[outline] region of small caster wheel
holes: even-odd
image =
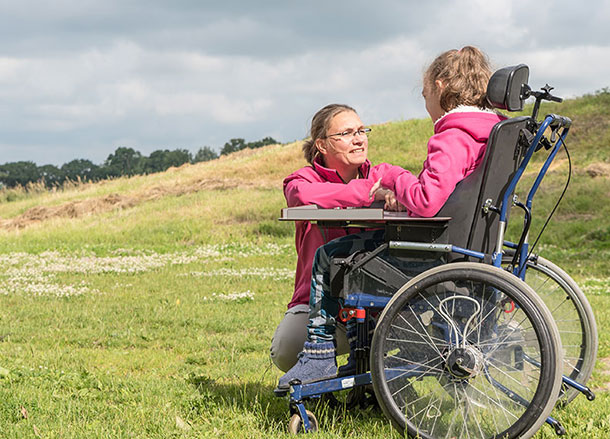
[[[293,414],[290,419],[289,424],[289,432],[292,434],[297,434],[306,433],[304,429],[303,423],[301,417],[297,414]],[[306,409],[306,414],[307,414],[310,426],[310,430],[307,432],[318,432],[318,422],[316,418],[312,412]]]
[[[346,400],[346,407],[349,411],[355,408],[361,403],[363,396],[363,392],[361,388],[352,388],[347,395]]]

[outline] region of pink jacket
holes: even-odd
[[[478,110],[472,107],[460,107],[445,115],[434,124],[434,135],[428,140],[428,154],[420,173],[417,177],[397,165],[387,169],[382,179],[382,186],[392,190],[411,216],[432,217],[441,209],[455,188],[456,184],[471,173],[479,164],[483,157],[487,141],[492,128],[505,117],[489,111]]]
[[[381,178],[391,165],[385,163],[372,167],[368,159],[360,168],[360,173],[364,178],[353,180],[345,184],[335,170],[323,167],[317,160],[312,166],[302,168],[287,177],[283,182],[284,192],[288,207],[292,207],[310,204],[315,204],[322,208],[349,207],[369,206],[373,200],[369,198],[369,192],[374,183]],[[309,300],[313,258],[318,247],[336,238],[360,231],[360,229],[353,229],[349,232],[340,228],[321,228],[307,221],[296,221],[295,243],[297,254],[297,262],[294,293],[288,308],[301,304],[309,304]]]

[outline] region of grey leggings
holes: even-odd
[[[282,320],[275,331],[271,344],[270,353],[273,363],[281,370],[285,372],[289,370],[297,361],[297,355],[302,351],[304,343],[307,338],[307,326],[309,322],[309,305],[296,305],[286,311]],[[346,338],[344,325],[338,323],[336,334],[337,354],[340,355],[349,353],[349,345]]]

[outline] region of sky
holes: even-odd
[[[486,52],[495,68],[523,63],[530,67],[530,85],[537,89],[548,83],[555,87],[554,93],[567,99],[610,87],[610,1],[488,0],[421,1],[417,0],[336,1],[244,0],[235,1],[177,0],[87,0],[21,1],[0,0],[0,164],[24,160],[59,165],[75,159],[88,159],[99,165],[120,146],[130,147],[146,156],[156,149],[187,149],[194,153],[205,145],[217,151],[231,138],[243,138],[248,142],[270,136],[284,144],[307,137],[312,115],[328,103],[345,103],[355,107],[365,124],[427,117],[421,92],[423,70],[441,51],[473,44]]]

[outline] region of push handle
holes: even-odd
[[[532,117],[536,122],[540,105],[543,100],[548,101],[559,102],[557,103],[563,102],[563,98],[556,96],[552,95],[551,92],[554,88],[547,83],[544,87],[541,88],[541,91],[533,91],[529,85],[523,84],[521,91],[521,99],[526,99],[530,97],[535,97],[535,102],[532,114]]]

